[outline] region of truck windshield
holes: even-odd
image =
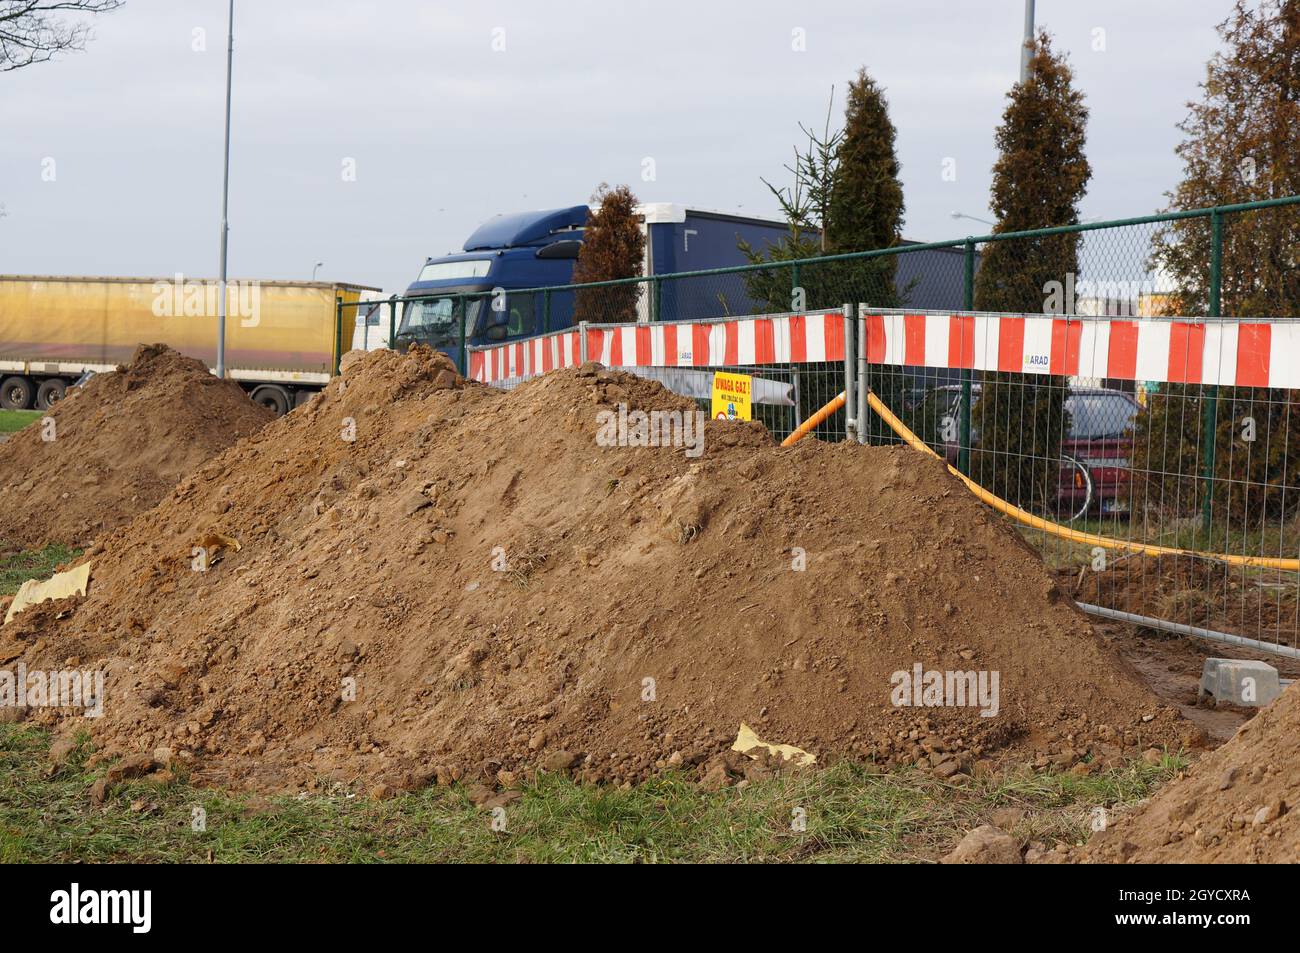
[[[434,346],[459,343],[460,321],[456,297],[444,297],[409,301],[403,309],[399,336],[419,339]],[[466,327],[472,329],[481,303],[478,299],[464,302]]]
[[[450,262],[429,262],[424,265],[417,279],[418,282],[436,281],[454,279],[468,279],[481,278],[487,275],[491,268],[492,258],[463,260]]]

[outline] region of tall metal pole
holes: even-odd
[[[231,77],[233,54],[233,16],[234,0],[230,0],[228,16],[228,36],[226,86],[225,134],[221,224],[220,230],[218,320],[217,355],[216,375],[221,378],[225,378],[225,348],[227,281],[228,200],[230,155],[231,101]]]
[[[1202,448],[1202,478],[1205,493],[1202,504],[1202,527],[1208,542],[1212,532],[1213,495],[1216,464],[1217,417],[1218,385],[1207,385],[1203,387]],[[1211,212],[1211,234],[1210,281],[1208,301],[1208,318],[1219,319],[1222,313],[1221,278],[1222,271],[1223,215],[1217,206]]]
[[[1034,41],[1035,19],[1035,0],[1025,0],[1024,35],[1021,56],[1020,83],[1026,82],[1029,76],[1029,69]]]

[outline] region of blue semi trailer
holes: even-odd
[[[396,343],[402,349],[417,341],[447,352],[459,365],[462,361],[460,330],[463,318],[467,344],[484,346],[570,327],[574,311],[573,291],[525,294],[525,290],[570,285],[589,211],[587,204],[569,207],[499,216],[480,226],[465,242],[463,252],[428,259],[406,293],[420,298],[404,303]],[[647,239],[642,274],[649,276],[722,268],[748,263],[738,246],[742,240],[761,252],[778,243],[789,232],[785,222],[693,209],[675,203],[649,203],[638,206]],[[688,319],[757,313],[768,309],[748,297],[742,277],[733,275],[663,282],[657,314],[663,319]],[[899,256],[899,288],[910,288],[908,305],[920,308],[961,308],[961,251],[944,250]],[[650,320],[648,295],[641,295],[639,319]],[[950,260],[934,261],[934,254]]]

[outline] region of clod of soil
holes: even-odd
[[[0,551],[34,548],[54,543],[83,546],[102,532],[117,527],[157,504],[185,474],[234,442],[262,427],[274,415],[250,400],[236,383],[215,378],[206,366],[161,344],[138,347],[129,365],[95,376],[78,392],[72,392],[48,412],[52,425],[39,420],[11,436],[0,448]]]
[[[1135,811],[1119,817],[1103,831],[1094,835],[1080,855],[1084,861],[1106,863],[1280,863],[1300,860],[1300,749],[1295,742],[1300,735],[1300,683],[1291,685],[1276,700],[1238,730],[1231,740],[1197,762],[1187,776],[1173,781]]]
[[[324,778],[408,788],[435,781],[495,784],[540,767],[596,781],[637,780],[669,766],[693,772],[712,785],[781,767],[728,750],[742,721],[768,743],[796,745],[826,763],[842,757],[921,766],[945,777],[976,773],[1005,755],[1082,770],[1155,744],[1180,744],[1189,726],[1150,695],[1059,590],[1035,554],[935,462],[907,449],[806,442],[780,450],[760,425],[708,421],[702,456],[682,447],[604,446],[596,437],[620,410],[694,412],[696,405],[650,381],[588,365],[549,374],[505,393],[461,380],[443,356],[418,347],[408,354],[372,353],[297,412],[273,422],[187,476],[156,508],[102,539],[88,597],[24,613],[0,631],[0,654],[49,668],[72,656],[108,671],[103,719],[42,710],[32,719],[89,727],[104,752],[130,754],[168,747],[202,780],[276,790],[310,788]],[[897,706],[893,675],[925,670],[998,674],[997,708]],[[214,533],[239,541],[199,572],[192,549]]]

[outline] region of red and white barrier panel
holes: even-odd
[[[578,366],[581,362],[579,333],[576,329],[469,352],[470,378],[485,383],[536,376],[558,368]]]
[[[833,312],[765,317],[750,317],[703,323],[646,323],[587,328],[587,358],[611,367],[645,366],[686,368],[840,361],[844,359],[844,317],[837,309]]]
[[[801,315],[759,316],[700,323],[645,323],[587,326],[587,358],[610,367],[707,367],[843,361],[845,350],[843,314],[839,310]],[[575,366],[581,362],[578,328],[561,333],[470,351],[470,378],[486,383],[531,377],[556,368]]]
[[[1281,321],[1246,322],[1211,319],[1170,320],[1068,317],[1005,316],[964,313],[865,313],[867,362],[897,365],[1140,380],[1174,383],[1300,388],[1300,323]]]

